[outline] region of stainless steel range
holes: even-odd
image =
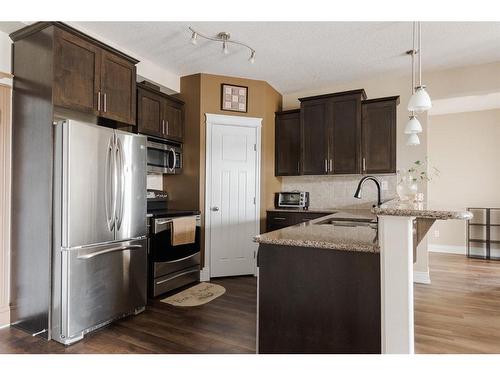
[[[174,210],[168,209],[167,195],[160,191],[148,190],[148,197],[149,235],[149,297],[153,298],[183,286],[200,281],[200,262],[201,222],[199,211],[187,210]],[[192,243],[174,246],[172,242],[172,226],[174,219],[193,215],[196,219],[195,239]]]

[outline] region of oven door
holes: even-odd
[[[175,149],[171,146],[159,143],[148,141],[147,146],[147,172],[170,174],[174,174],[178,156],[177,157]]]
[[[172,229],[172,219],[158,219],[154,220],[152,235],[150,239],[150,256],[152,260],[152,275],[155,279],[159,277],[179,271],[191,267],[200,265],[200,250],[201,236],[200,219],[197,215],[197,222],[195,238],[195,243],[173,246],[171,241]]]

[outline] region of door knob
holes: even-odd
[[[219,211],[219,207],[215,206],[213,208],[212,206],[212,211],[217,212],[215,211]]]

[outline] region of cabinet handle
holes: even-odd
[[[328,173],[328,160],[326,159],[324,160],[325,166],[325,173]]]
[[[100,111],[101,109],[101,93],[102,92],[98,91],[97,96],[97,108],[98,106],[97,110]]]
[[[104,93],[104,99],[103,97],[104,101],[104,111],[106,114],[107,110],[107,95],[108,94]]]
[[[363,166],[362,165],[363,172],[366,172],[366,160],[363,156],[362,160],[362,164]]]
[[[298,161],[297,164],[297,173],[300,173],[300,161]]]
[[[165,134],[165,120],[162,120],[162,134]]]
[[[286,218],[282,217],[273,217],[273,220],[286,220]]]
[[[329,161],[330,165],[329,166],[330,172],[333,172],[333,159],[330,159]]]
[[[169,122],[167,119],[166,124],[166,134],[169,134]]]

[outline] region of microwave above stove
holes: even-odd
[[[174,174],[180,174],[182,171],[183,160],[182,149],[182,144],[175,143],[152,137],[148,137],[147,144],[147,172],[151,173]]]
[[[275,193],[275,208],[296,208],[307,209],[309,206],[309,192],[304,192],[295,191],[291,192],[281,192]]]

